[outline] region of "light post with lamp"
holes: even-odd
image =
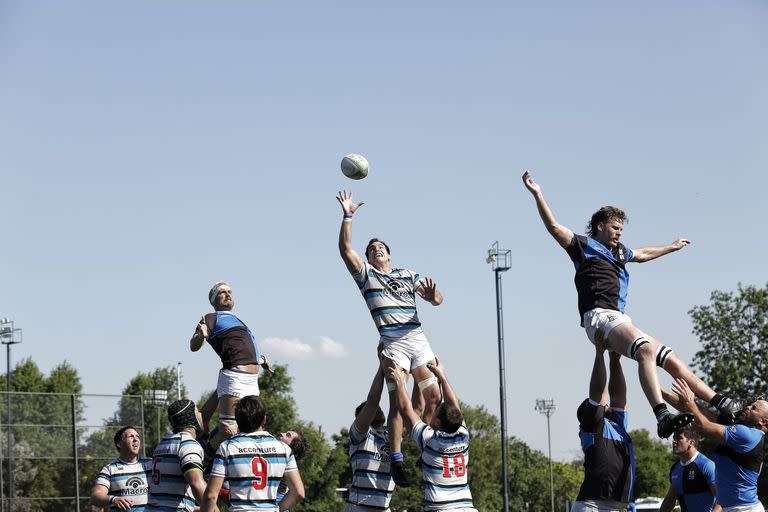
[[[8,420],[7,429],[7,447],[8,455],[7,470],[9,482],[8,489],[8,510],[12,510],[13,480],[12,445],[12,413],[11,409],[12,405],[11,358],[11,345],[21,343],[22,341],[22,329],[14,327],[14,321],[3,317],[0,321],[0,342],[6,346],[7,350],[7,377],[6,381],[7,391],[7,416]],[[2,490],[2,474],[0,471],[0,494]],[[0,496],[0,511],[2,511],[2,500]]]
[[[157,412],[157,443],[159,444],[161,438],[160,427],[160,409],[166,405],[168,392],[167,390],[159,389],[144,389],[144,401],[150,405],[156,406]]]
[[[486,262],[491,265],[495,274],[498,347],[500,393],[500,412],[502,455],[503,501],[503,512],[509,512],[509,498],[507,462],[506,403],[505,360],[503,326],[503,314],[501,273],[511,269],[511,250],[499,249],[498,241],[495,241],[487,253]]]
[[[551,512],[554,512],[554,495],[553,472],[553,468],[551,447],[550,418],[554,413],[556,406],[553,399],[536,399],[535,409],[542,414],[546,415],[547,419],[548,446],[549,454],[549,461],[551,505]]]

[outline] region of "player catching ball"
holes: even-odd
[[[352,248],[352,220],[355,213],[364,203],[354,203],[351,192],[341,191],[336,197],[344,213],[339,236],[339,248],[342,259],[360,289],[379,332],[383,355],[389,367],[399,366],[412,374],[424,396],[424,418],[430,419],[440,401],[440,392],[436,377],[427,369],[427,363],[433,363],[435,358],[417,315],[415,294],[435,306],[441,305],[443,298],[436,285],[430,278],[420,278],[418,274],[410,270],[392,268],[390,250],[386,243],[376,238],[370,240],[365,251],[366,261]],[[391,456],[390,468],[395,483],[404,487],[410,485],[404,472],[401,448],[403,424],[396,405],[396,390],[392,382],[387,382],[390,404],[387,422],[390,434]]]
[[[611,206],[603,207],[593,214],[588,226],[588,235],[579,235],[558,223],[544,197],[540,186],[527,170],[522,177],[524,185],[534,197],[540,217],[549,233],[569,255],[575,266],[575,282],[578,294],[579,315],[587,336],[593,344],[605,341],[608,349],[637,361],[640,383],[657,419],[657,432],[660,437],[667,438],[676,430],[693,421],[693,416],[688,413],[674,415],[668,410],[663,398],[655,365],[660,367],[676,378],[683,378],[699,398],[706,400],[722,412],[732,415],[733,400],[716,393],[691,371],[685,363],[667,346],[634,326],[630,317],[624,314],[629,277],[625,264],[633,262],[643,263],[679,250],[690,244],[688,239],[679,239],[668,245],[631,249],[620,243],[626,216],[622,210]]]

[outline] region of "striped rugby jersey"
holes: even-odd
[[[395,484],[390,473],[390,456],[387,429],[375,430],[369,427],[366,433],[358,431],[354,422],[349,431],[349,454],[352,471],[352,484],[349,490],[348,502],[355,505],[361,505],[375,509],[387,510],[394,490]]]
[[[151,475],[149,482],[149,496],[146,512],[178,510],[193,512],[196,505],[196,501],[190,487],[185,480],[184,473],[193,470],[202,470],[203,449],[197,441],[187,432],[165,435],[154,451]]]
[[[413,427],[412,436],[420,452],[423,472],[425,499],[424,509],[428,511],[433,510],[446,510],[454,508],[473,508],[472,498],[468,482],[467,468],[469,463],[469,432],[464,424],[455,433],[438,432],[421,421]]]
[[[126,462],[118,457],[104,467],[97,476],[94,485],[102,485],[108,489],[108,495],[130,499],[132,503],[131,512],[143,512],[147,502],[148,482],[152,467],[152,459],[139,457],[136,462]],[[109,511],[117,511],[117,507],[110,507]]]
[[[415,291],[420,282],[419,274],[407,269],[394,269],[388,274],[384,274],[368,263],[364,261],[360,271],[352,275],[362,294],[370,311],[375,324],[381,336],[394,339],[401,339],[413,334],[422,332],[421,324],[418,318],[416,306]]]
[[[231,512],[257,510],[264,512],[277,512],[279,508],[276,500],[279,485],[284,473],[298,471],[294,456],[289,446],[264,430],[250,433],[238,433],[232,438],[223,442],[218,449],[212,465],[211,476],[222,477],[230,484],[229,503]]]

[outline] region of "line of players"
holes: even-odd
[[[174,402],[169,408],[169,418],[175,433],[162,439],[152,459],[138,459],[139,438],[135,429],[126,427],[114,437],[121,457],[103,469],[95,484],[91,503],[115,510],[217,510],[215,502],[225,481],[229,484],[229,510],[248,510],[257,502],[260,510],[286,510],[303,497],[303,486],[295,464],[297,456],[293,441],[307,444],[297,432],[284,433],[276,438],[263,431],[266,414],[251,418],[242,409],[252,410],[254,401],[260,404],[258,378],[261,368],[271,370],[269,362],[260,352],[251,330],[233,313],[234,297],[227,283],[219,281],[211,288],[208,299],[215,311],[202,316],[189,343],[192,351],[198,351],[206,341],[222,360],[216,390],[200,413],[191,401]],[[351,248],[351,218],[362,203],[354,203],[350,194],[342,191],[337,198],[344,212],[339,238],[339,249],[344,262],[361,290],[380,334],[379,365],[367,400],[358,407],[350,431],[350,460],[354,474],[345,511],[387,510],[395,485],[410,486],[400,450],[404,419],[421,453],[425,491],[425,510],[475,511],[468,485],[469,437],[457,399],[422,330],[416,310],[415,294],[437,306],[443,299],[434,282],[409,270],[391,268],[389,248],[382,240],[372,239],[366,248],[367,263]],[[145,509],[129,482],[144,473],[148,475],[149,491]],[[196,441],[218,406],[219,421],[202,448]],[[387,430],[379,403],[385,380],[391,396]],[[207,486],[203,477],[206,450],[213,463]],[[412,403],[405,388],[408,373],[416,378]],[[287,481],[287,493],[278,497],[279,481]]]
[[[619,243],[626,215],[616,207],[603,207],[591,217],[587,236],[577,235],[557,222],[538,185],[527,171],[523,176],[524,185],[534,196],[539,214],[547,230],[568,253],[575,265],[580,317],[589,339],[596,346],[606,345],[617,361],[621,354],[637,361],[640,382],[657,418],[659,437],[667,437],[693,421],[696,416],[689,412],[674,414],[668,411],[654,366],[659,366],[676,378],[676,383],[715,406],[721,418],[733,420],[739,403],[714,391],[699,379],[671,349],[635,327],[624,311],[629,275],[625,266],[628,262],[645,262],[681,249],[691,242],[685,238],[665,246],[630,249]],[[391,478],[397,485],[408,486],[400,446],[403,430],[402,417],[415,429],[423,426],[422,417],[443,435],[431,436],[446,445],[448,438],[465,440],[457,434],[463,426],[442,415],[452,404],[446,393],[446,381],[421,327],[416,308],[416,294],[434,305],[440,305],[443,299],[434,282],[409,270],[392,268],[390,249],[382,240],[372,239],[365,248],[366,262],[352,248],[352,219],[363,203],[354,203],[351,192],[341,191],[337,197],[344,213],[339,234],[339,253],[364,297],[380,336],[381,368],[388,377],[387,384],[390,395],[390,411],[387,419]],[[213,447],[234,433],[236,426],[232,415],[239,396],[258,395],[258,369],[269,364],[260,354],[251,331],[231,311],[234,301],[227,283],[219,282],[212,289],[208,297],[217,312],[203,316],[190,343],[194,352],[207,340],[223,361],[217,387],[220,427],[210,443]],[[425,508],[429,510],[454,510],[472,506],[466,479],[468,453],[450,446],[446,452],[457,455],[432,461],[432,473],[458,479],[435,485],[425,472]],[[405,381],[409,373],[415,377],[413,406],[405,393]],[[379,491],[391,492],[388,476],[377,474],[372,482],[386,482]],[[352,441],[364,442],[362,425],[353,426]],[[416,443],[422,451],[431,446],[421,437]],[[375,474],[361,467],[360,474]],[[351,498],[350,505],[364,505]]]

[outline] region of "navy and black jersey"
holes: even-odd
[[[257,364],[260,356],[256,343],[255,338],[249,328],[235,315],[226,311],[218,311],[214,313],[206,314],[204,318],[210,334],[207,341],[221,359],[223,368],[230,369],[236,366],[250,364]]]
[[[597,308],[615,310],[623,313],[625,308],[629,281],[629,274],[624,265],[633,258],[633,251],[620,243],[611,251],[599,242],[589,237],[575,234],[566,250],[574,264],[576,272],[574,281],[577,289],[579,314],[582,319],[585,312]]]
[[[763,462],[764,434],[761,430],[743,425],[738,424],[725,427],[723,443],[716,448],[714,458],[716,469],[716,486],[718,502],[724,507],[751,505],[758,503],[757,490],[757,481]]]
[[[606,408],[589,400],[580,419],[580,427],[579,434],[584,455],[584,465],[585,475],[577,499],[578,501],[597,500],[606,500],[627,503],[632,501],[635,472],[635,458],[631,439],[627,432],[627,414],[625,410],[613,409],[605,415]]]
[[[715,463],[700,452],[695,457],[685,464],[679,461],[674,464],[670,470],[670,483],[683,512],[711,512],[716,499],[711,490],[715,485]]]

